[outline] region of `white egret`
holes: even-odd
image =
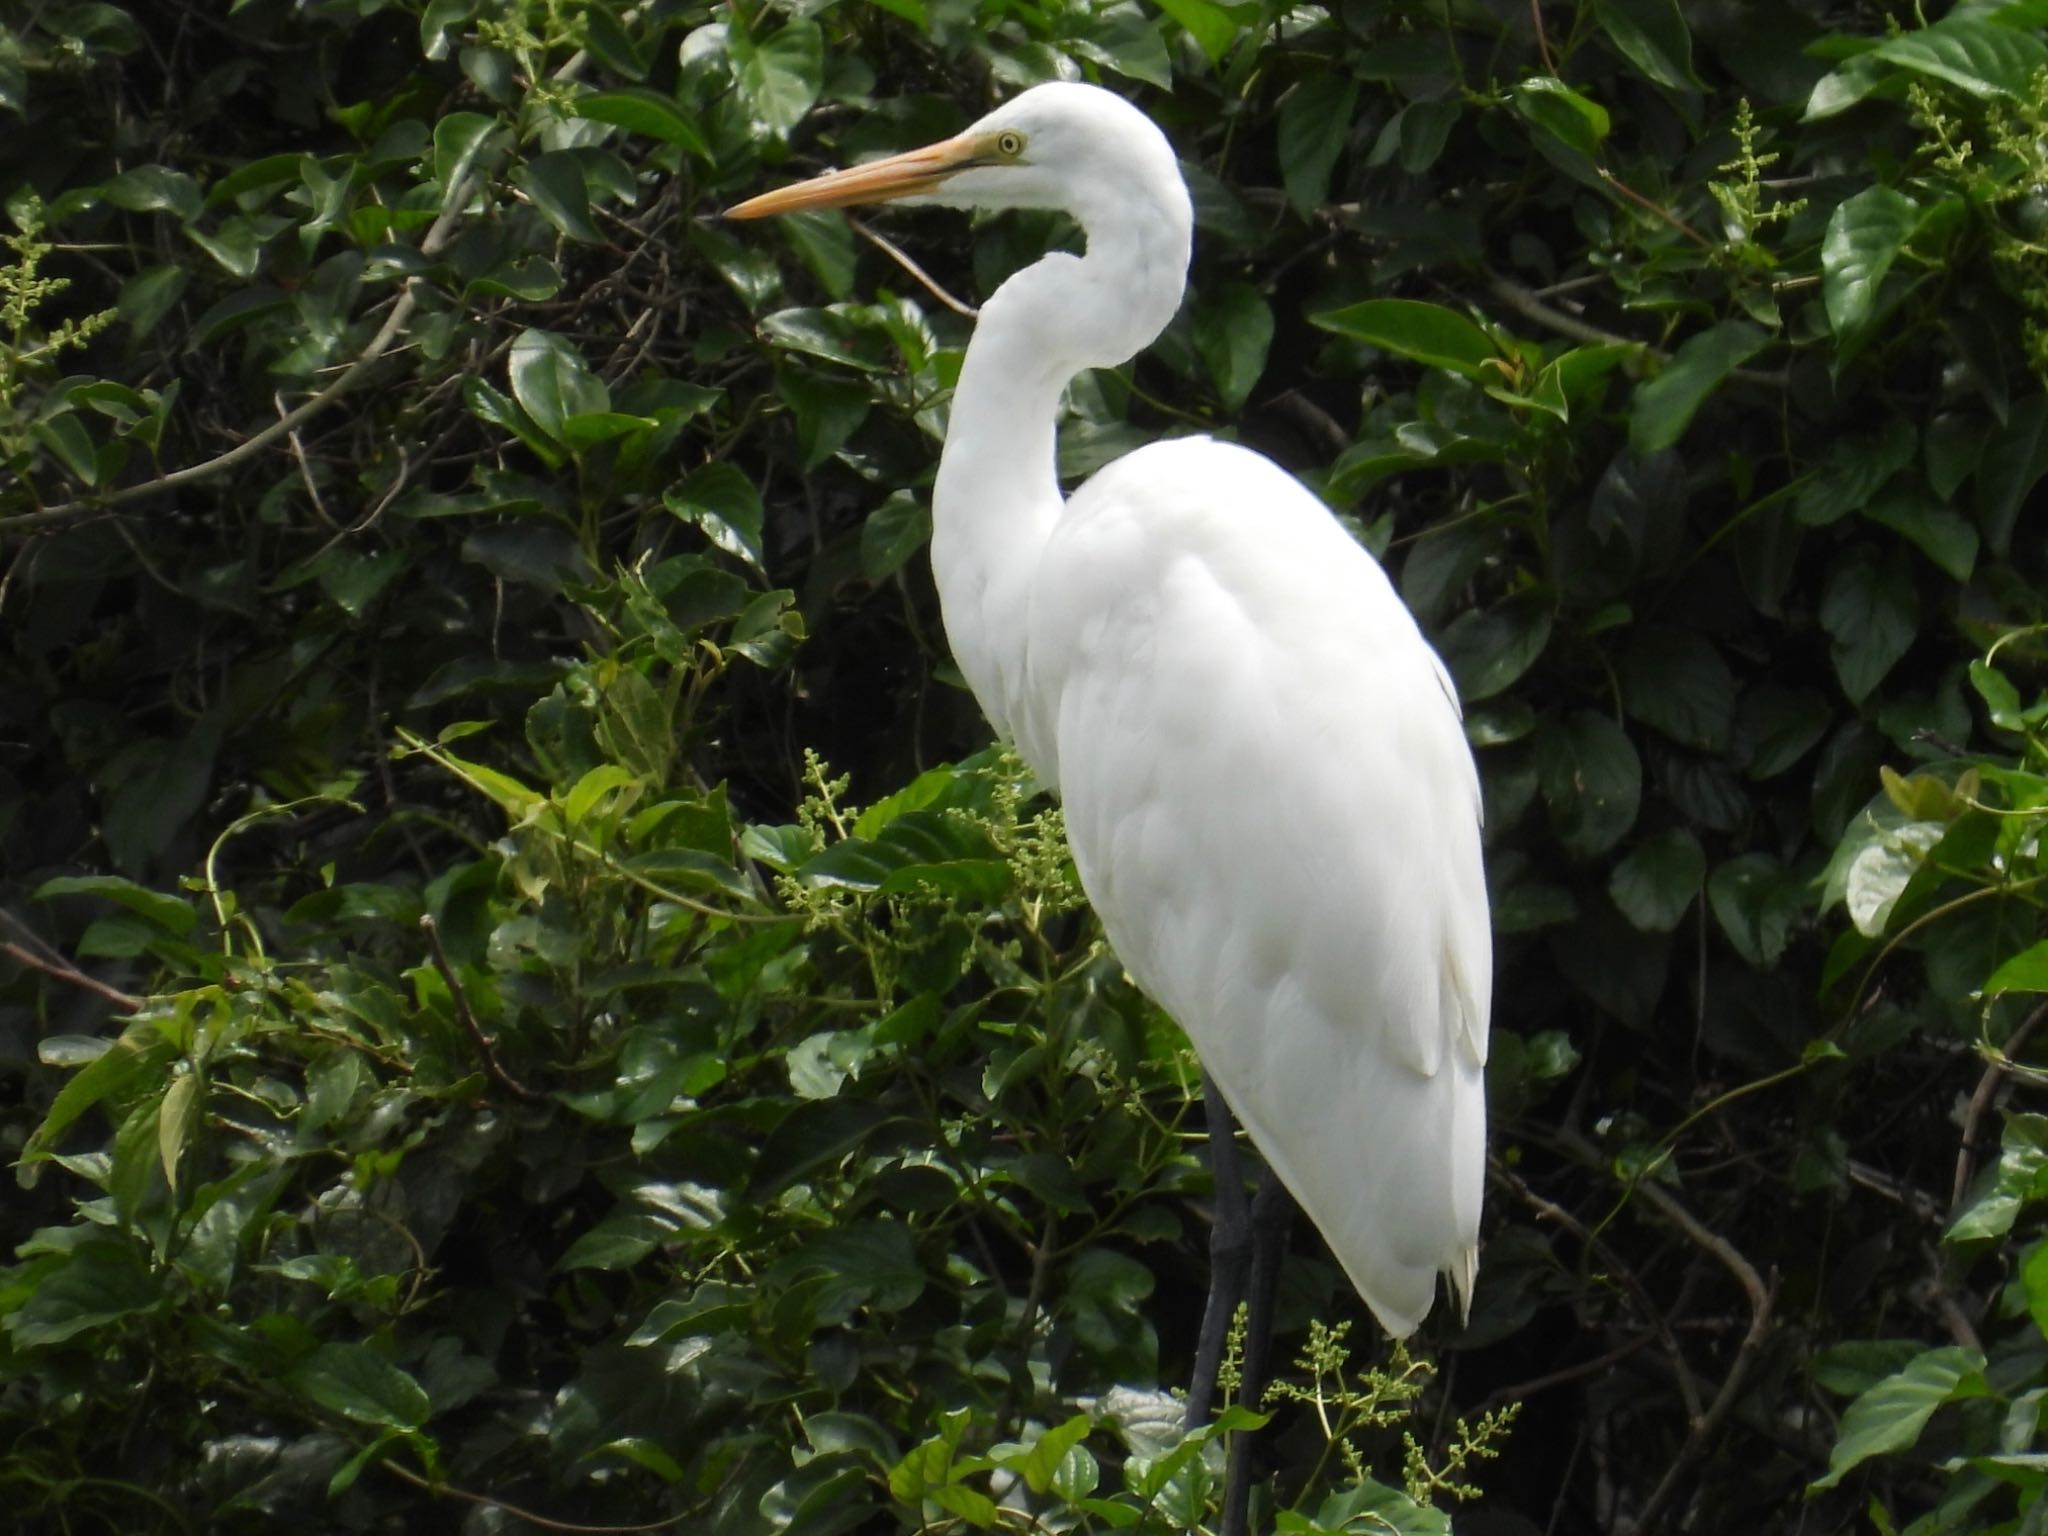
[[[1079,371],[1124,363],[1169,324],[1184,294],[1193,223],[1189,196],[1168,141],[1143,113],[1108,91],[1060,82],[1027,90],[952,139],[761,195],[730,211],[741,218],[869,202],[1065,209],[1084,229],[1085,255],[1052,254],[1012,276],[983,305],[958,381],[935,488],[932,560],[954,657],[991,722],[1062,800],[1079,877],[1128,973],[1185,1027],[1211,1080],[1390,1334],[1407,1336],[1430,1310],[1439,1271],[1469,1306],[1481,1208],[1491,945],[1479,839],[1480,793],[1452,682],[1379,567],[1313,494],[1262,455],[1202,436],[1150,444],[1107,466],[1066,499],[1056,479],[1055,423],[1062,390]],[[1244,1205],[1227,1163],[1218,1176],[1219,1212]]]

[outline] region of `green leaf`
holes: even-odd
[[[1382,299],[1368,301],[1309,317],[1318,326],[1423,363],[1474,378],[1496,379],[1499,350],[1485,331],[1461,313],[1436,304],[1406,299]]]
[[[205,1083],[198,1070],[187,1070],[174,1077],[163,1097],[158,1122],[159,1155],[167,1186],[175,1192],[177,1185],[176,1173],[183,1151],[200,1122],[203,1114]]]
[[[1437,650],[1456,681],[1460,699],[1468,705],[1490,698],[1515,682],[1542,654],[1549,641],[1553,620],[1552,604],[1538,594],[1514,596],[1490,609],[1469,609],[1459,615],[1437,638]]]
[[[44,901],[60,896],[87,895],[111,900],[172,933],[181,936],[189,934],[197,922],[198,914],[192,904],[182,898],[156,891],[114,875],[59,876],[44,882],[33,892],[33,900]]]
[[[1636,928],[1653,933],[1673,930],[1699,894],[1706,868],[1705,855],[1695,835],[1685,828],[1670,830],[1639,845],[1613,869],[1607,888],[1614,903]]]
[[[1829,574],[1821,597],[1820,618],[1831,638],[1831,653],[1836,673],[1849,700],[1859,703],[1870,694],[1911,646],[1916,635],[1919,609],[1917,592],[1909,570],[1896,555],[1882,561],[1872,551],[1859,548],[1848,551]]]
[[[1224,9],[1208,0],[1158,0],[1159,8],[1190,34],[1213,65],[1219,63],[1239,34],[1239,26]]]
[[[1672,90],[1693,91],[1705,89],[1692,71],[1690,35],[1676,0],[1596,0],[1593,9],[1596,20],[1616,47],[1647,78]]]
[[[1746,691],[1734,717],[1737,761],[1751,778],[1775,778],[1816,748],[1832,723],[1825,698],[1814,688],[1779,688],[1772,683]]]
[[[1948,1403],[1991,1392],[1983,1373],[1984,1361],[1980,1354],[1954,1345],[1923,1352],[1903,1369],[1861,1393],[1845,1410],[1826,1474],[1808,1485],[1814,1492],[1835,1486],[1856,1465],[1872,1457],[1905,1450],[1915,1444],[1935,1410]]]
[[[1278,116],[1278,146],[1283,183],[1289,203],[1301,214],[1312,214],[1326,199],[1334,166],[1347,141],[1355,113],[1359,89],[1358,81],[1334,70],[1310,73],[1282,99]]]
[[[122,288],[118,303],[118,312],[137,340],[149,335],[182,295],[191,276],[185,268],[174,265],[159,265],[145,268],[129,279]]]
[[[1958,583],[1968,583],[1974,571],[1979,550],[1978,531],[1960,514],[1916,482],[1898,482],[1864,508],[1866,517],[1905,536],[1948,576]]]
[[[453,206],[458,193],[462,192],[470,171],[498,137],[501,125],[495,117],[469,112],[457,112],[436,122],[433,136],[435,177],[441,188],[441,211],[445,213]]]
[[[815,22],[799,18],[756,43],[735,23],[728,32],[728,42],[735,64],[735,80],[741,99],[758,130],[779,137],[784,136],[806,116],[822,88],[824,69],[824,36]]]
[[[1630,447],[1640,457],[1672,447],[1684,433],[1698,409],[1734,369],[1761,350],[1769,339],[1762,329],[1746,321],[1727,320],[1687,340],[1658,375],[1637,387],[1630,411]]]
[[[2020,1268],[2020,1277],[2025,1292],[2029,1314],[2044,1337],[2048,1337],[2048,1240],[2037,1242],[2028,1250]]]
[[[2048,941],[2040,941],[2001,963],[1983,984],[1983,994],[1988,998],[2011,992],[2036,993],[2048,992]]]
[[[862,525],[860,542],[861,572],[870,582],[880,582],[890,577],[929,542],[932,527],[929,507],[908,491],[897,491],[871,513]]]
[[[556,1268],[563,1271],[581,1269],[622,1270],[630,1268],[676,1234],[675,1224],[663,1217],[644,1211],[612,1216],[581,1233],[557,1262]]]
[[[558,441],[563,441],[568,417],[609,410],[608,392],[570,342],[552,333],[529,328],[513,341],[508,372],[514,397],[540,431]]]
[[[1234,412],[1243,406],[1264,370],[1275,330],[1271,308],[1255,289],[1244,283],[1230,283],[1197,295],[1193,308],[1191,326],[1195,347],[1207,366],[1225,406]]]
[[[764,509],[759,492],[746,475],[730,463],[714,462],[692,472],[678,489],[665,493],[662,504],[676,517],[701,527],[714,545],[739,558],[758,571],[763,571],[765,559],[761,545]]]
[[[1600,145],[1610,131],[1609,114],[1598,103],[1551,76],[1530,77],[1512,89],[1509,98],[1516,112],[1536,128],[1553,136],[1570,150],[1590,161],[1597,160]]]
[[[405,1430],[419,1429],[431,1413],[430,1399],[413,1378],[367,1345],[356,1343],[324,1343],[288,1373],[287,1383],[319,1406],[358,1422]]]
[[[1536,738],[1536,764],[1539,783],[1561,846],[1577,858],[1591,858],[1612,848],[1636,823],[1643,783],[1640,758],[1628,736],[1607,715],[1580,710],[1565,719],[1546,722]]]
[[[1974,512],[1987,544],[2001,559],[2008,554],[2020,510],[2048,469],[2048,395],[2034,394],[2013,404],[2004,423],[1988,440],[1977,468]]]
[[[1173,88],[1172,66],[1158,25],[1135,6],[1112,6],[1079,13],[1093,16],[1093,23],[1083,35],[1069,37],[1068,46],[1073,53],[1131,78],[1154,86],[1163,91]]]
[[[37,1282],[4,1323],[15,1350],[45,1349],[129,1316],[154,1310],[169,1300],[162,1281],[151,1275],[130,1248],[109,1242],[87,1241],[75,1248]]]
[[[1619,657],[1618,671],[1627,713],[1689,747],[1712,752],[1724,751],[1730,736],[1737,690],[1735,676],[1712,643],[1696,632],[1652,625],[1633,634]]]
[[[1879,59],[1948,82],[1981,99],[2024,98],[2035,71],[2048,66],[2048,45],[2032,31],[2000,25],[1977,16],[1949,16],[1927,28],[1886,38],[1872,51]]]
[[[1728,861],[1717,867],[1707,882],[1709,904],[1718,922],[1736,952],[1753,966],[1766,969],[1776,963],[1789,945],[1794,927],[1807,908],[1807,885],[1787,871],[1772,854],[1752,853]]]
[[[176,1047],[152,1024],[137,1024],[124,1031],[103,1054],[84,1066],[58,1091],[43,1119],[24,1147],[21,1160],[26,1164],[50,1156],[48,1150],[81,1115],[104,1100],[120,1094],[149,1075],[158,1074],[179,1054]]]
[[[1798,492],[1793,506],[1801,524],[1822,527],[1866,506],[1915,457],[1916,437],[1909,423],[1894,420],[1886,430],[1870,436],[1859,434],[1838,438],[1830,444],[1822,462]]]
[[[167,211],[184,220],[196,218],[202,210],[203,202],[198,186],[188,174],[159,165],[134,167],[116,176],[101,187],[101,196],[115,207],[134,212]]]
[[[2025,725],[2022,713],[2023,707],[2017,688],[2003,673],[1982,659],[1973,659],[1969,666],[1969,676],[1973,687],[1985,704],[1988,718],[1994,726],[2006,731],[2021,731]]]
[[[557,231],[571,239],[591,244],[603,244],[604,236],[591,220],[589,187],[582,161],[573,151],[555,151],[542,154],[514,168],[511,179],[527,196],[530,202]]]
[[[698,125],[675,100],[656,91],[636,86],[590,92],[572,99],[565,105],[570,113],[578,117],[619,126],[639,135],[673,144],[710,163],[716,158]]]
[[[1871,319],[1881,282],[1914,230],[1920,214],[1919,205],[1908,196],[1889,187],[1874,184],[1837,205],[1829,219],[1821,250],[1823,299],[1830,324],[1837,338],[1846,339]]]

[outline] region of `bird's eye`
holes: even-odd
[[[994,146],[998,154],[1006,159],[1015,159],[1021,156],[1025,147],[1025,140],[1022,134],[1013,130],[1005,130],[995,136]]]

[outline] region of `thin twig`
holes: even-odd
[[[1991,1107],[2004,1074],[2006,1060],[2017,1054],[2037,1027],[2048,1017],[2048,1002],[2035,1008],[2013,1031],[1998,1054],[1989,1058],[1966,1110],[1957,1155],[1949,1212],[1951,1219],[1958,1214],[1975,1178],[1980,1124]]]
[[[292,429],[286,436],[314,511],[321,521],[330,528],[338,530],[339,526],[327,509],[314,477],[298,432]],[[287,414],[281,394],[273,394],[273,401],[280,418]]]
[[[492,1039],[483,1030],[474,1015],[458,976],[449,960],[432,916],[423,914],[418,924],[427,936],[434,965],[449,989],[457,1018],[472,1038],[492,1079],[521,1099],[536,1100],[544,1096],[515,1079],[498,1060]]]
[[[1690,1369],[1662,1310],[1656,1306],[1638,1277],[1600,1237],[1566,1209],[1547,1199],[1497,1159],[1489,1158],[1489,1172],[1535,1212],[1539,1220],[1551,1222],[1574,1234],[1588,1254],[1602,1254],[1619,1282],[1629,1294],[1647,1327],[1655,1334],[1668,1358],[1689,1422],[1697,1419],[1705,1412]]]
[[[640,1533],[670,1529],[698,1516],[699,1511],[688,1511],[656,1521],[636,1524],[588,1524],[553,1519],[494,1496],[478,1493],[426,1477],[395,1461],[380,1458],[376,1464],[389,1474],[437,1497],[449,1497],[497,1510],[546,1530],[568,1533],[578,1536],[633,1536]]]
[[[897,245],[859,219],[848,216],[847,222],[854,232],[891,257],[941,303],[956,313],[971,319],[978,317],[978,309],[954,297]]]
[[[0,910],[0,919],[22,942],[0,940],[0,952],[25,967],[53,977],[91,993],[127,1012],[137,1012],[143,1005],[144,999],[121,991],[80,970],[45,941],[28,925],[12,912]]]
[[[1468,1419],[1476,1419],[1495,1408],[1522,1401],[1543,1391],[1600,1373],[1658,1340],[1655,1331],[1644,1331],[1634,1335],[1620,1345],[1592,1358],[1492,1392],[1467,1414]]]
[[[1741,1386],[1770,1328],[1776,1281],[1768,1282],[1737,1248],[1696,1218],[1674,1195],[1653,1180],[1642,1179],[1628,1185],[1630,1195],[1638,1195],[1699,1248],[1717,1260],[1737,1280],[1748,1300],[1751,1321],[1719,1388],[1705,1412],[1695,1417],[1683,1446],[1633,1520],[1636,1530],[1654,1531],[1666,1506],[1671,1503],[1733,1406]],[[1565,1131],[1558,1138],[1573,1153],[1595,1167],[1601,1163],[1598,1151],[1575,1132]]]
[[[143,999],[120,991],[67,964],[54,964],[10,941],[0,941],[0,952],[23,966],[54,977],[91,993],[128,1012],[134,1012],[142,1007]]]
[[[1647,343],[1599,328],[1547,304],[1536,292],[1507,278],[1494,276],[1489,279],[1489,292],[1526,318],[1572,340],[1591,345],[1612,345],[1632,348],[1649,357],[1668,363],[1670,355]],[[1782,390],[1791,387],[1789,370],[1761,370],[1738,367],[1729,371],[1729,378]],[[1559,285],[1548,292],[1556,292],[1566,285]]]
[[[1647,211],[1702,248],[1709,248],[1713,243],[1694,230],[1679,217],[1652,199],[1637,191],[1604,167],[1595,167],[1597,173],[1605,183],[1627,199]]]
[[[1545,73],[1552,78],[1558,78],[1558,70],[1550,50],[1540,8],[1540,0],[1529,0],[1529,9],[1531,21]]]

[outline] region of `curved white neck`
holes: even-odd
[[[955,659],[999,734],[1011,738],[1017,726],[1013,704],[1021,693],[1027,599],[1037,555],[1064,507],[1056,472],[1056,422],[1062,390],[1081,370],[1119,365],[1151,342],[1171,320],[1185,287],[1193,217],[1177,172],[1168,187],[1151,188],[1120,203],[1076,208],[1087,238],[1086,255],[1053,254],[1012,276],[983,306],[956,388],[934,494],[933,565]]]

